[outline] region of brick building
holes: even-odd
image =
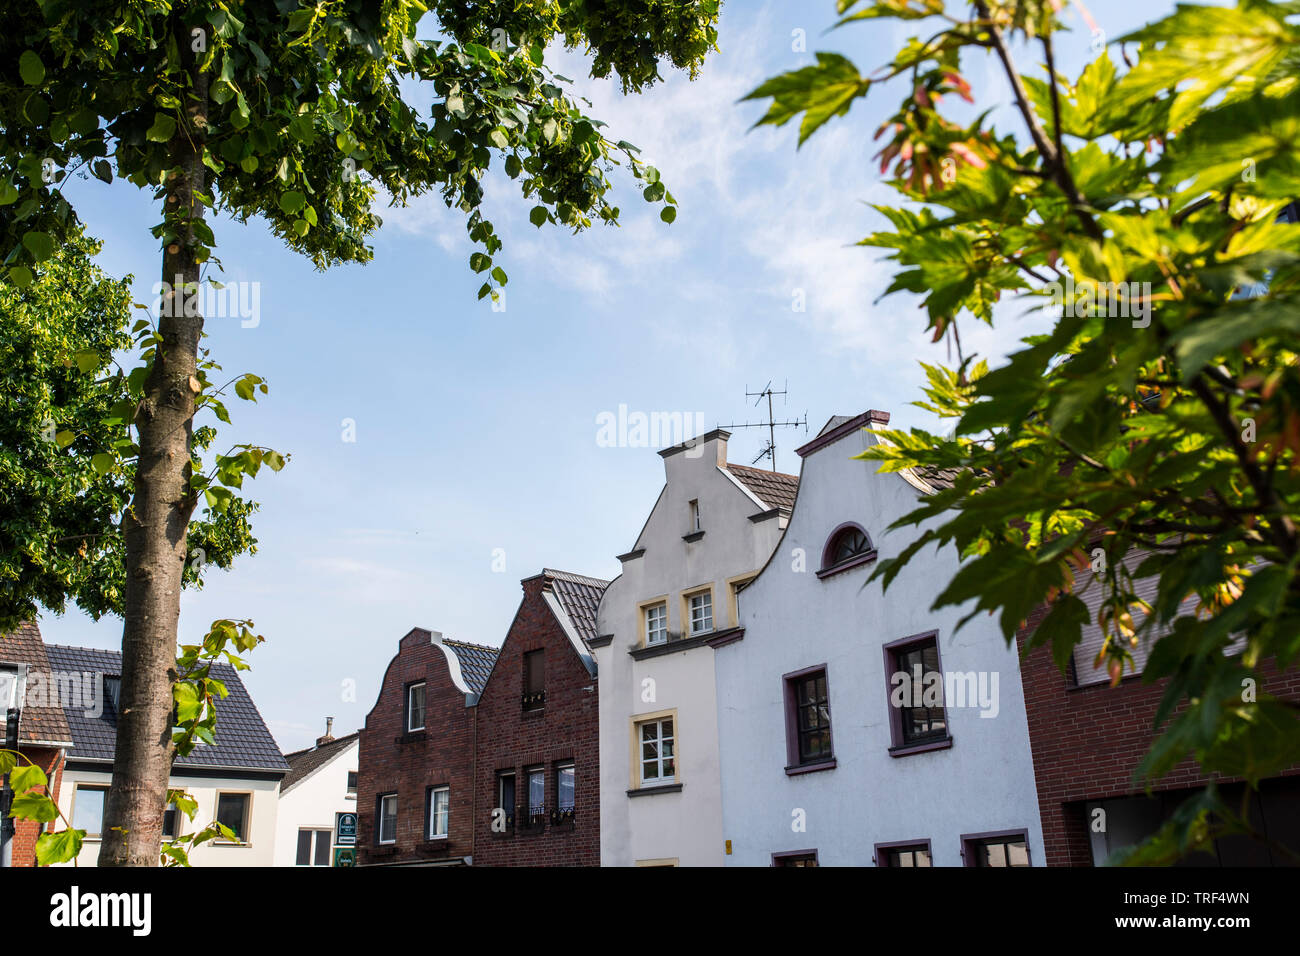
[[[0,634],[0,669],[7,677],[0,687],[0,718],[5,716],[9,703],[9,681],[16,681],[15,700],[18,706],[18,751],[42,769],[50,781],[49,792],[58,802],[67,749],[72,746],[70,729],[57,700],[51,700],[48,691],[57,684],[52,678],[50,665],[38,626],[33,621],[20,625],[12,634]],[[40,826],[32,821],[16,820],[11,860],[13,866],[35,866],[35,844],[40,832]],[[0,719],[0,736],[4,734],[4,720]]]
[[[1166,683],[1143,684],[1141,673],[1149,646],[1140,647],[1134,654],[1137,673],[1129,673],[1112,689],[1104,672],[1091,667],[1102,639],[1096,623],[1086,628],[1064,677],[1054,663],[1048,645],[1037,648],[1022,661],[1022,676],[1047,866],[1098,866],[1115,850],[1134,844],[1155,831],[1185,799],[1208,782],[1191,758],[1153,785],[1153,796],[1147,797],[1142,786],[1134,784],[1134,773],[1152,743],[1154,717]],[[1252,819],[1269,837],[1295,849],[1300,847],[1300,767],[1291,768],[1279,778],[1264,781],[1252,801]],[[1196,853],[1182,861],[1185,866],[1265,866],[1282,864],[1281,855],[1242,836],[1217,840],[1214,854]],[[1300,672],[1285,674],[1267,668],[1259,690],[1287,699],[1300,700]],[[1016,637],[1021,648],[1049,610],[1042,606],[1031,615]],[[1231,804],[1240,806],[1242,783],[1220,780],[1219,787]],[[1155,579],[1138,582],[1139,595],[1154,594]],[[1104,829],[1092,826],[1092,821],[1104,822]],[[1097,609],[1088,604],[1095,622]]]
[[[598,701],[595,664],[588,642],[596,636],[596,608],[608,582],[550,569],[522,581],[523,598],[477,707],[479,724],[475,863],[489,865],[600,865]]]
[[[496,659],[497,649],[445,639],[440,633],[414,627],[399,643],[399,651],[387,667],[376,702],[360,735],[358,793],[358,864],[363,865],[455,865],[473,862],[474,822],[478,814],[473,786],[477,704]]]

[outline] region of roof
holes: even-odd
[[[281,782],[281,790],[282,794],[339,755],[346,751],[350,745],[359,740],[359,731],[303,750],[286,754],[285,759],[290,769]]]
[[[462,675],[474,694],[481,695],[485,687],[499,653],[499,649],[471,643],[447,639],[443,639],[441,644],[453,650],[461,664]]]
[[[229,695],[217,703],[216,745],[200,743],[190,755],[176,758],[174,767],[217,768],[236,770],[285,771],[289,766],[234,668],[226,663],[214,663],[210,674],[225,684]],[[69,759],[110,761],[114,759],[117,711],[111,695],[100,685],[102,712],[92,717],[93,709],[77,701],[67,702],[63,709],[74,742]],[[53,670],[95,675],[101,681],[106,677],[121,677],[121,653],[116,651],[46,644],[46,651]]]
[[[799,480],[797,476],[760,469],[749,466],[728,463],[725,468],[745,485],[747,489],[757,497],[769,508],[780,508],[790,512],[793,508]]]
[[[35,684],[39,679],[47,689],[51,666],[36,622],[24,622],[11,634],[0,634],[0,661],[28,665],[28,699],[34,699]],[[19,743],[47,743],[68,744],[72,740],[70,728],[61,708],[44,694],[40,694],[51,706],[23,706],[20,721]]]
[[[588,643],[597,635],[596,614],[600,600],[609,582],[604,580],[552,569],[542,569],[550,590],[557,598],[584,643]]]
[[[913,469],[926,483],[937,490],[949,489],[953,487],[954,482],[961,470],[950,468],[941,468],[927,465],[917,467]]]

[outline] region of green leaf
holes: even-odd
[[[39,766],[29,764],[17,768],[11,771],[9,784],[14,793],[20,793],[35,787],[45,787],[48,783],[48,779],[45,773]]]
[[[19,56],[19,72],[24,84],[31,86],[39,86],[45,78],[45,68],[38,54],[30,50],[26,50]]]
[[[52,239],[47,233],[36,231],[29,231],[23,234],[22,242],[37,262],[43,262],[52,256],[54,249],[54,243]]]
[[[30,286],[34,279],[32,271],[27,266],[12,266],[9,271],[9,276],[11,281],[17,288],[21,289]]]
[[[672,206],[665,206],[661,211],[660,216],[661,220],[666,223],[671,223],[675,220],[677,213],[676,208]]]
[[[11,818],[30,820],[40,823],[47,823],[58,819],[58,809],[50,797],[44,794],[28,793],[21,793],[13,798],[10,813]]]
[[[863,77],[851,61],[839,54],[818,52],[816,64],[769,79],[742,99],[746,100],[772,98],[768,112],[756,122],[755,126],[767,125],[782,126],[800,113],[805,113],[798,140],[800,146],[833,116],[847,114],[852,101],[868,92],[871,81]]]
[[[86,831],[77,829],[70,829],[62,831],[42,833],[38,838],[35,847],[35,852],[38,865],[43,866],[69,862],[77,857],[82,847]]]
[[[530,222],[534,225],[539,228],[545,224],[549,219],[549,211],[545,206],[537,205],[532,208],[529,215]]]
[[[169,142],[176,133],[176,120],[167,114],[156,113],[153,123],[146,134],[147,141],[164,143]]]
[[[476,273],[481,273],[490,267],[492,261],[490,256],[480,252],[474,252],[470,258],[470,265],[472,270]]]
[[[92,172],[97,178],[106,183],[111,183],[113,179],[112,165],[105,160],[96,160],[92,165]]]
[[[93,456],[91,460],[92,467],[97,474],[101,476],[105,475],[112,470],[115,464],[115,457],[106,453],[98,453]]]

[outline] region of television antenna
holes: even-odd
[[[768,428],[769,437],[761,451],[752,459],[751,464],[756,464],[766,458],[770,459],[772,472],[777,472],[777,447],[775,443],[775,428],[780,427],[801,427],[807,432],[807,422],[806,411],[801,419],[778,421],[774,418],[773,397],[777,395],[782,396],[785,405],[788,386],[788,380],[781,390],[774,390],[770,381],[759,391],[750,391],[746,385],[746,398],[756,398],[754,406],[758,407],[766,398],[768,414],[766,421],[738,423],[718,426],[729,430],[739,428]]]

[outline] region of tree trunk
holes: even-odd
[[[177,21],[174,29],[190,84],[187,123],[180,123],[171,144],[172,168],[166,183],[165,216],[176,234],[164,248],[159,329],[161,338],[136,416],[139,451],[133,499],[122,520],[126,574],[121,682],[114,768],[105,808],[99,866],[159,866],[163,819],[173,754],[171,739],[178,622],[188,526],[195,504],[190,487],[190,447],[198,381],[195,375],[203,320],[197,307],[200,272],[192,221],[203,216],[203,203],[196,193],[206,192],[205,168],[202,162],[203,135],[206,131],[207,78],[199,69],[189,28]]]

